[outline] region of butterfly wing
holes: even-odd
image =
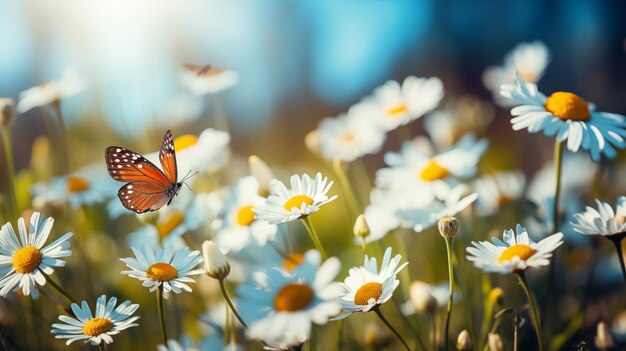
[[[157,183],[150,181],[136,181],[127,184],[121,187],[118,192],[118,196],[123,205],[128,209],[137,213],[143,213],[157,210],[169,203],[169,202],[173,196],[169,196],[167,190]]]
[[[177,170],[177,164],[175,151],[172,134],[169,129],[165,134],[162,142],[159,154],[159,159],[165,175],[169,184],[176,184],[178,179]]]
[[[110,176],[115,180],[123,182],[143,181],[154,182],[166,189],[170,184],[166,175],[151,162],[144,157],[133,151],[122,147],[112,146],[105,149],[105,159]]]

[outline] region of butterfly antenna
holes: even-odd
[[[187,175],[181,180],[181,183],[185,183],[184,182],[197,174],[199,173],[197,172],[193,172],[195,173],[191,174],[190,175],[191,171],[192,170],[188,171]]]

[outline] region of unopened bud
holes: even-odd
[[[502,351],[503,349],[503,342],[501,337],[498,333],[492,332],[491,331],[488,335],[488,342],[489,350],[492,351]]]
[[[410,286],[410,293],[409,291],[411,305],[413,306],[418,313],[427,313],[431,315],[435,315],[438,305],[437,300],[432,294],[430,285],[421,281],[413,281]]]
[[[362,213],[357,218],[354,225],[353,230],[354,235],[357,237],[364,239],[370,235],[370,229],[365,217]]]
[[[222,280],[227,277],[230,272],[231,267],[227,259],[218,248],[214,245],[213,241],[208,240],[203,243],[202,247],[202,251],[204,260],[204,266],[205,274],[215,279]]]
[[[444,217],[439,220],[438,224],[438,228],[440,233],[442,237],[446,238],[451,239],[455,236],[457,232],[459,227],[459,223],[457,219],[453,217]]]
[[[0,98],[0,123],[4,126],[8,126],[13,119],[15,115],[14,104],[14,100],[9,98]]]
[[[467,329],[463,329],[459,334],[457,338],[457,342],[456,344],[457,350],[461,351],[465,351],[473,349],[472,348],[472,344],[471,337]]]
[[[269,185],[271,180],[275,178],[272,171],[269,167],[262,159],[255,155],[251,155],[248,159],[249,166],[251,175],[255,177],[259,184],[259,189],[258,191],[260,196],[267,197],[270,193],[270,189]]]
[[[599,322],[597,326],[597,330],[595,338],[595,344],[598,349],[603,350],[614,348],[615,344],[614,338],[610,329],[608,325],[604,322]]]

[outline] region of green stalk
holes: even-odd
[[[404,340],[402,337],[396,330],[385,318],[379,308],[380,307],[375,307],[373,310],[375,311],[377,315],[383,322],[398,338],[404,346],[405,347],[407,351],[411,351],[408,345]]]
[[[445,351],[449,350],[449,328],[451,317],[454,289],[454,279],[452,261],[452,257],[453,253],[452,248],[452,238],[445,237],[447,253],[448,268],[449,282],[449,299],[447,309],[445,327],[444,335],[444,339]]]
[[[306,216],[301,217],[301,219],[305,226],[316,248],[321,254],[324,261],[328,258],[320,240],[308,215]]]
[[[562,170],[563,148],[563,142],[557,140],[555,143],[555,168],[556,182],[554,200],[552,211],[553,217],[553,229],[552,233],[557,233],[560,221],[559,217],[559,201],[561,188]]]
[[[1,129],[2,131],[2,135],[3,147],[5,155],[7,186],[7,192],[9,196],[8,202],[9,206],[9,218],[16,218],[18,210],[17,205],[15,183],[15,175],[14,164],[11,141],[9,127],[3,125]]]
[[[165,319],[163,305],[163,285],[161,285],[157,290],[157,305],[160,321],[161,332],[163,341],[163,345],[167,345],[167,333],[165,323]]]
[[[515,274],[517,275],[519,282],[523,289],[528,299],[530,305],[531,311],[531,315],[533,322],[535,325],[535,330],[539,346],[539,351],[543,351],[544,349],[543,336],[541,324],[536,303],[534,297],[526,279],[524,271],[516,271]]]
[[[222,280],[221,278],[219,281],[221,291],[223,296],[231,310],[240,323],[241,323],[247,330],[248,326],[244,321],[234,306],[226,291],[223,278]],[[234,329],[233,332],[234,334]]]
[[[607,236],[608,239],[612,241],[616,249],[620,263],[621,268],[624,278],[625,283],[626,281],[626,268],[624,260],[623,252],[622,247],[622,240],[626,237],[626,233],[618,233],[620,234],[616,234],[609,236]]]
[[[42,268],[37,268],[44,276],[47,282],[48,283],[70,301],[70,302],[78,304],[75,299],[70,296],[72,295],[70,295],[56,283],[45,273],[40,269]]]

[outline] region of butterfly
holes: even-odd
[[[225,71],[227,69],[220,67],[216,67],[209,64],[205,65],[184,64],[183,67],[192,72],[198,76],[199,77],[206,77],[215,75]]]
[[[169,129],[164,135],[159,154],[159,160],[163,171],[158,168],[149,160],[137,153],[124,147],[114,146],[107,147],[105,151],[105,159],[109,175],[115,180],[127,183],[119,189],[118,196],[124,207],[137,213],[143,213],[157,210],[166,205],[170,204],[172,200],[179,192],[186,178],[177,182],[178,173],[172,133]]]

